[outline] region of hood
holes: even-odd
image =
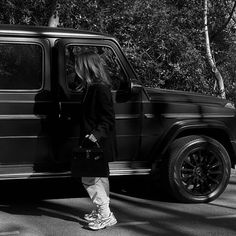
[[[173,90],[169,90],[154,88],[144,88],[146,94],[148,98],[148,100],[153,101],[173,102],[177,103],[180,102],[184,102],[200,104],[204,103],[205,105],[209,104],[210,105],[215,105],[224,106],[229,103],[230,103],[230,101],[212,96],[195,93],[190,92]]]

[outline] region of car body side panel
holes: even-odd
[[[187,131],[192,134],[201,133],[207,135],[207,130],[213,134],[215,134],[217,140],[217,132],[228,134],[228,139],[232,144],[232,149],[235,138],[235,128],[232,123],[236,121],[235,109],[225,108],[224,105],[226,104],[225,100],[215,98],[207,99],[209,97],[205,97],[205,104],[204,101],[204,96],[195,95],[187,96],[187,93],[171,91],[173,92],[162,90],[152,90],[151,98],[148,89],[143,94],[143,116],[142,141],[142,155],[149,152],[148,159],[150,160],[157,159],[162,156],[164,152],[168,149],[169,144],[182,133]],[[154,92],[158,93],[153,97]],[[235,156],[235,151],[232,155]]]
[[[120,94],[116,91],[112,91],[115,111],[118,149],[118,156],[116,160],[110,163],[111,175],[123,175],[150,174],[151,161],[158,159],[165,151],[171,142],[185,132],[199,132],[199,130],[219,130],[226,133],[232,146],[232,155],[235,159],[236,143],[235,109],[224,108],[228,101],[208,96],[184,92],[158,89],[144,88],[140,84],[134,93],[131,88],[132,82],[137,81],[133,71],[116,40],[112,37],[102,34],[72,30],[37,27],[0,26],[0,41],[5,42],[36,43],[41,45],[44,49],[43,80],[43,87],[36,91],[0,91],[0,179],[34,178],[49,178],[70,177],[69,166],[69,154],[73,146],[78,143],[79,125],[77,121],[73,120],[73,111],[79,112],[79,106],[82,98],[80,94],[65,96],[59,92],[67,89],[65,85],[64,58],[64,46],[68,43],[86,43],[92,45],[103,45],[111,47],[117,55],[125,72],[128,76],[127,90]],[[52,50],[60,52],[54,56]],[[54,43],[59,46],[54,48]]]

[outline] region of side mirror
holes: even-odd
[[[121,103],[129,101],[130,99],[134,99],[135,96],[136,98],[140,96],[140,93],[142,89],[142,86],[138,84],[131,83],[130,87],[128,89],[124,90],[118,90],[117,89],[115,98],[117,103]]]
[[[140,84],[132,83],[131,84],[131,94],[135,94],[140,93],[141,89],[142,91],[142,86]]]

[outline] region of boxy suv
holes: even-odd
[[[225,189],[229,180],[231,169],[235,165],[236,131],[235,110],[227,101],[213,97],[185,92],[146,88],[139,84],[134,72],[116,40],[110,36],[98,33],[68,29],[39,27],[0,25],[0,169],[0,179],[57,178],[71,176],[69,166],[71,149],[78,143],[79,124],[76,118],[82,98],[82,93],[72,90],[74,70],[73,62],[74,56],[82,50],[88,49],[97,52],[103,59],[111,80],[116,119],[118,154],[117,158],[109,163],[111,176],[132,175],[149,175],[156,176],[161,172],[162,181],[168,183],[171,191],[178,200],[185,202],[206,202],[217,198]]]

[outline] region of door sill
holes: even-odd
[[[0,164],[0,180],[22,179],[41,179],[54,178],[52,179],[61,178],[69,178],[71,177],[71,173],[70,171],[58,172],[35,172],[33,169],[33,165],[5,165],[1,166]],[[149,175],[151,171],[151,169],[147,164],[146,162],[136,161],[118,161],[116,162],[110,162],[109,164],[110,172],[110,176],[119,176],[140,175]]]
[[[149,175],[151,171],[150,165],[149,167],[147,163],[148,162],[136,161],[121,161],[117,162],[110,162],[109,164],[110,172],[110,176],[115,176],[132,175]]]

